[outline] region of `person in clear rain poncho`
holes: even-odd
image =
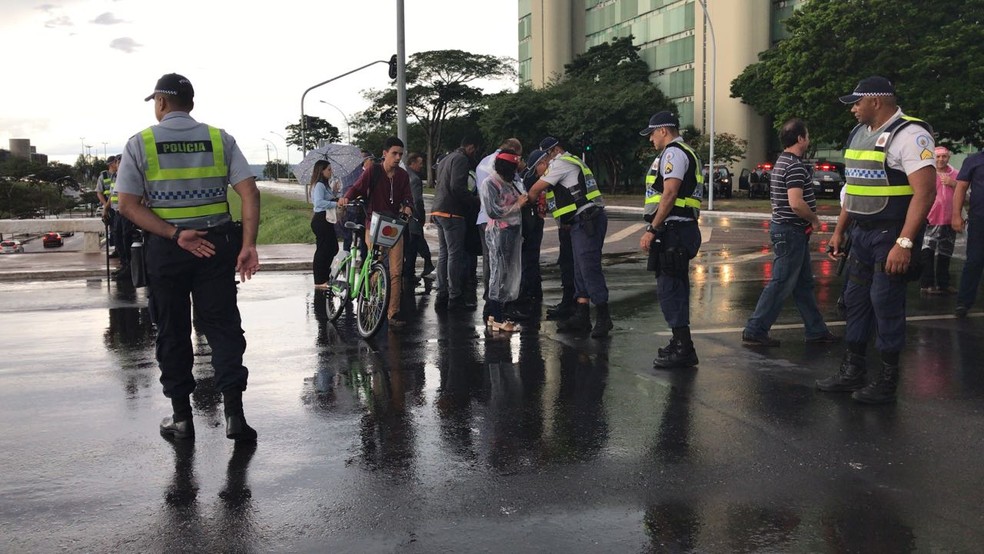
[[[521,275],[522,218],[521,209],[529,200],[527,195],[521,191],[515,180],[516,171],[520,161],[519,155],[508,149],[503,149],[495,158],[493,171],[479,189],[482,196],[482,201],[489,219],[486,229],[485,238],[489,254],[490,273],[488,297],[489,313],[487,324],[493,331],[513,332],[520,329],[519,325],[502,317],[506,303],[516,300],[519,294]]]

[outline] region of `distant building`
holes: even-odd
[[[25,159],[44,164],[48,164],[48,156],[45,154],[38,154],[35,147],[30,144],[30,139],[18,138],[11,138],[9,141],[9,152],[0,150],[0,152],[7,152],[6,156],[0,154],[0,161],[4,161],[10,157],[15,157]]]
[[[616,38],[632,35],[641,57],[649,65],[651,79],[677,106],[682,124],[708,130],[712,51],[716,50],[715,107],[715,133],[729,132],[750,141],[745,167],[752,167],[765,158],[772,131],[766,120],[738,99],[730,98],[730,83],[749,65],[757,62],[759,53],[768,49],[784,36],[783,21],[808,0],[705,0],[711,20],[716,48],[712,49],[711,31],[704,22],[704,12],[696,0],[519,0],[518,47],[520,84],[541,87],[564,74],[564,66],[589,48]]]

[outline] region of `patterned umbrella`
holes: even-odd
[[[332,143],[317,148],[308,152],[304,159],[294,167],[294,174],[299,184],[307,186],[310,182],[314,164],[320,160],[327,160],[331,163],[334,175],[343,180],[362,166],[363,156],[359,148],[353,145],[336,144]]]

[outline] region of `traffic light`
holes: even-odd
[[[391,57],[388,63],[389,67],[388,73],[390,79],[397,79],[397,55],[395,54],[391,56]]]
[[[585,152],[589,152],[593,150],[593,135],[591,132],[587,132],[583,135],[584,147]]]

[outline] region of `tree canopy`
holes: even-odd
[[[648,69],[629,36],[595,46],[565,66],[565,76],[542,89],[521,88],[518,92],[498,95],[487,99],[487,108],[480,118],[483,134],[497,142],[508,137],[519,138],[530,152],[545,135],[557,136],[574,154],[591,146],[586,162],[599,177],[600,185],[615,186],[642,174],[646,158],[653,156],[651,145],[635,131],[644,127],[652,114],[662,110],[675,110],[673,103],[648,79]]]
[[[984,68],[977,61],[984,52],[984,0],[953,0],[945,4],[946,9],[930,9],[920,0],[816,0],[806,3],[785,22],[790,36],[759,56],[760,61],[747,67],[731,84],[731,95],[750,105],[760,114],[773,117],[777,125],[792,117],[800,117],[807,121],[813,141],[841,145],[856,121],[837,98],[850,92],[861,78],[873,75],[885,76],[895,84],[900,105],[907,114],[927,120],[938,133],[938,142],[952,146],[963,141],[978,145],[984,143],[984,128],[978,106],[984,91]]]
[[[445,122],[451,118],[467,115],[481,105],[484,95],[482,89],[472,84],[477,80],[508,78],[515,75],[511,60],[489,55],[474,54],[460,50],[437,50],[416,53],[411,56],[406,65],[407,107],[408,118],[416,120],[425,132],[427,159],[433,161],[434,148],[441,142]],[[381,127],[391,127],[395,122],[397,107],[397,94],[394,86],[383,90],[370,90],[364,94],[372,105],[356,118],[357,125],[364,134],[371,129]]]
[[[286,126],[285,129],[287,132],[286,140],[287,144],[294,145],[305,150],[311,150],[317,147],[321,142],[332,143],[338,143],[341,139],[341,134],[339,129],[326,120],[315,116],[305,115],[306,124],[304,127],[304,141],[302,141],[301,134],[301,121],[299,117],[298,123]],[[304,142],[307,143],[305,147]]]

